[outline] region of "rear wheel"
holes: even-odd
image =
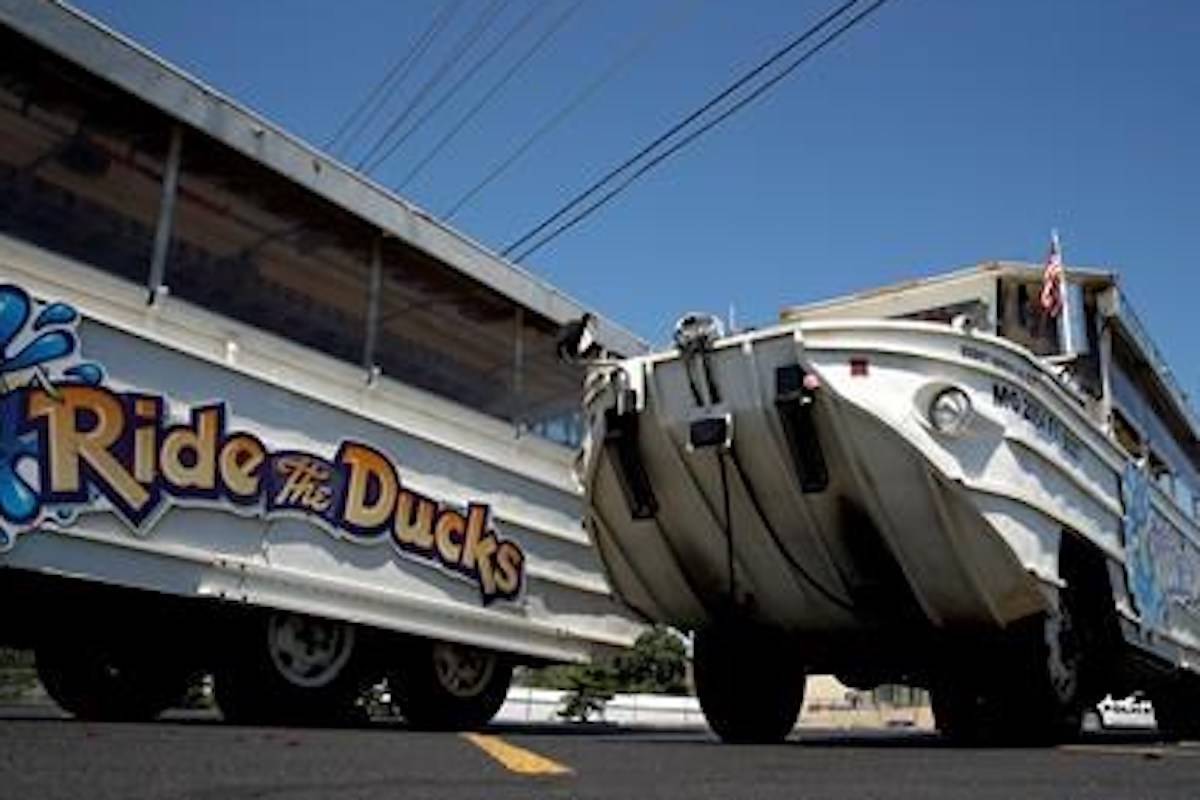
[[[781,645],[782,634],[756,628],[722,627],[696,632],[694,653],[694,675],[698,699],[709,725],[722,740],[729,743],[774,743],[784,740],[794,727],[804,697],[805,677],[802,668],[793,660],[794,648]]]
[[[237,634],[234,648],[226,654],[214,677],[216,699],[226,721],[254,724],[350,724],[366,720],[360,697],[369,679],[356,628],[348,623],[283,612],[274,612],[248,621]]]
[[[1200,681],[1190,675],[1177,677],[1161,683],[1148,692],[1154,708],[1157,726],[1161,735],[1168,740],[1193,739],[1200,738]]]
[[[462,730],[480,727],[490,721],[498,711],[506,698],[512,675],[512,664],[506,657],[493,651],[447,642],[422,641],[414,643],[390,678],[395,701],[402,715],[413,727],[437,730]]]

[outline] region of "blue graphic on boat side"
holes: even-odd
[[[1151,521],[1150,480],[1138,464],[1131,462],[1125,466],[1121,482],[1121,493],[1124,510],[1123,524],[1126,558],[1126,570],[1129,589],[1140,617],[1143,629],[1158,628],[1166,622],[1167,596],[1157,571],[1151,539]]]
[[[61,302],[56,302],[45,307],[38,315],[34,323],[34,328],[39,330],[50,325],[67,325],[75,323],[78,318],[78,313],[73,307]]]
[[[81,383],[94,386],[98,386],[103,380],[104,373],[102,369],[97,365],[93,363],[83,363],[69,368],[64,371],[64,375],[76,379]]]
[[[5,285],[0,287],[0,378],[6,378],[13,373],[36,367],[40,367],[75,354],[77,342],[73,330],[58,328],[40,333],[30,341],[17,344],[17,340],[22,338],[29,318],[32,302],[25,291],[15,286]],[[61,303],[56,303],[43,309],[33,327],[36,331],[43,329],[54,321],[70,324],[78,318],[74,309]],[[15,347],[15,352],[9,352]]]
[[[22,433],[23,421],[22,396],[16,393],[10,393],[0,399],[0,513],[6,521],[19,524],[27,523],[33,520],[41,510],[41,504],[37,493],[18,472],[21,461],[26,458],[37,459],[39,454],[37,433],[31,431]]]
[[[98,386],[104,378],[103,370],[95,363],[79,362],[79,342],[74,329],[80,318],[76,308],[62,302],[46,303],[39,308],[26,291],[15,285],[0,285],[0,551],[11,547],[14,537],[10,528],[20,528],[35,522],[44,509],[39,492],[20,469],[26,460],[35,465],[40,459],[39,436],[25,425],[25,387],[34,386],[53,392],[54,383],[79,383]],[[27,376],[19,383],[13,381],[23,373]]]
[[[18,288],[10,286],[2,286],[0,290],[0,341],[6,346],[22,329],[28,317],[29,311],[29,299],[27,294]]]

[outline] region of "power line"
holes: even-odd
[[[326,149],[333,153],[338,140],[353,126],[354,130],[338,149],[347,152],[360,135],[368,128],[387,101],[402,85],[418,62],[460,7],[463,0],[448,0],[439,7],[430,24],[405,55],[393,65],[353,112],[346,118],[326,144]],[[372,111],[364,118],[358,119],[369,107]]]
[[[571,17],[582,6],[583,0],[576,0],[573,4],[566,8],[558,17],[554,19],[534,42],[484,94],[409,172],[395,188],[401,189],[408,185],[450,142],[493,98]]]
[[[370,149],[356,164],[356,169],[362,170],[425,99],[473,46],[498,16],[506,0],[492,0],[482,10],[471,27],[458,40],[450,53],[430,76],[406,106],[392,121]],[[377,159],[364,171],[369,172],[380,164]]]
[[[446,220],[452,219],[468,203],[523,156],[532,146],[566,119],[597,91],[644,52],[657,36],[670,27],[667,23],[679,21],[665,18],[665,13],[659,24],[647,30],[635,40],[595,78],[572,97],[550,118],[540,126],[511,153],[491,170],[441,215]],[[699,0],[685,0],[670,7],[669,11],[676,11],[680,5],[694,5]]]
[[[815,24],[736,80],[715,96],[671,127],[621,164],[611,170],[574,197],[553,214],[503,249],[500,253],[505,256],[517,249],[565,215],[574,207],[618,175],[626,170],[680,131],[723,101],[743,86],[814,36],[861,0],[847,0],[826,15]]]
[[[609,202],[643,175],[755,100],[852,28],[856,26],[889,0],[876,0],[866,8],[835,29],[816,44],[750,93],[712,119],[701,126],[643,165],[602,196],[512,259],[516,262],[520,262],[579,223]],[[503,252],[509,253],[511,246]],[[569,205],[577,205],[576,200]]]
[[[376,169],[387,161],[395,152],[400,147],[419,130],[477,74],[490,61],[509,43],[513,41],[545,6],[535,4],[505,32],[497,39],[490,49],[480,56],[438,100],[377,158],[371,169]]]
[[[367,164],[424,100],[429,93],[434,90],[445,76],[474,45],[478,39],[500,13],[502,4],[506,0],[491,0],[476,17],[474,23],[456,42],[447,56],[434,70],[403,109],[391,121],[369,149],[355,164],[357,170],[368,172],[378,164],[372,164],[368,169]]]

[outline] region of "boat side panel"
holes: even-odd
[[[78,327],[85,357],[104,365],[111,389],[162,394],[171,420],[182,423],[195,406],[218,402],[226,404],[226,429],[250,432],[272,451],[301,450],[330,459],[345,438],[368,443],[396,463],[401,485],[453,507],[475,502],[490,506],[492,525],[502,537],[515,541],[525,553],[526,584],[517,599],[483,606],[478,584],[453,571],[379,543],[365,544],[299,519],[277,518],[268,522],[256,513],[171,506],[143,531],[135,532],[110,514],[83,514],[72,524],[20,536],[10,553],[0,559],[10,565],[185,595],[212,596],[369,623],[390,629],[489,646],[541,658],[582,659],[594,646],[629,645],[639,629],[611,599],[596,555],[580,525],[580,496],[529,476],[564,468],[546,464],[511,471],[426,440],[418,431],[403,431],[284,388],[88,319]],[[490,623],[500,634],[483,634]]]
[[[1157,651],[1156,638],[1194,654],[1200,631],[1200,574],[1192,565],[1200,564],[1200,531],[1158,486],[1148,486],[1149,524],[1142,544],[1128,538],[1121,482],[1130,462],[1088,418],[1083,410],[1044,368],[1006,343],[989,336],[955,332],[947,326],[831,323],[805,329],[806,350],[831,386],[854,405],[881,418],[913,444],[938,471],[960,485],[1029,571],[1048,583],[1059,583],[1056,540],[1065,529],[1085,538],[1110,560],[1113,608],[1121,618],[1138,622],[1124,627],[1131,644]],[[927,409],[935,391],[954,385],[970,396],[974,413],[962,436],[939,435],[928,423]],[[1161,619],[1148,619],[1129,590],[1139,568],[1166,597]],[[870,380],[850,375],[850,359],[869,360]],[[1134,551],[1145,567],[1129,560]]]

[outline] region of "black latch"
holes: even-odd
[[[619,484],[629,506],[633,519],[651,519],[657,514],[658,506],[638,447],[638,435],[639,419],[636,410],[631,407],[622,414],[615,408],[608,408],[605,413],[604,446],[610,459],[614,465]]]
[[[729,415],[709,417],[693,420],[689,425],[689,447],[693,450],[711,448],[717,448],[726,450],[731,446],[732,438],[732,421]]]
[[[816,392],[815,381],[805,381],[808,374],[799,364],[776,368],[776,408],[782,424],[790,453],[798,474],[803,493],[813,493],[823,491],[828,486],[829,478],[825,458],[818,438],[813,414]]]

